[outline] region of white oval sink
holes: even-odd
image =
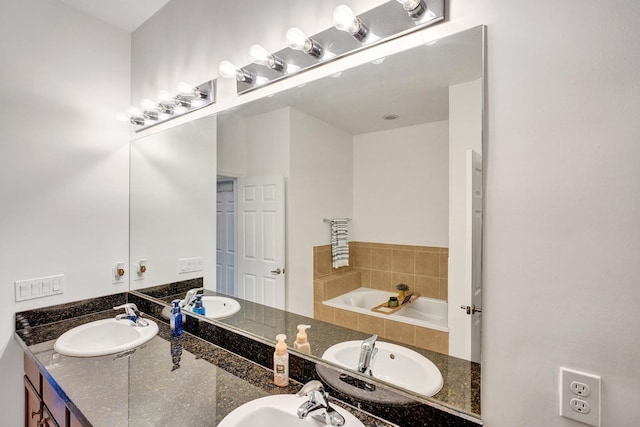
[[[392,343],[377,341],[375,347],[378,351],[371,365],[372,376],[388,383],[425,396],[433,396],[443,387],[443,378],[437,366],[427,358],[412,350]],[[322,358],[330,362],[349,369],[357,369],[362,340],[344,342],[333,345],[323,353]]]
[[[298,418],[297,413],[297,408],[309,399],[305,396],[301,397],[291,394],[284,394],[282,395],[274,395],[261,398],[248,402],[238,407],[223,419],[218,425],[218,427],[274,427],[272,426],[283,427],[318,426],[320,425],[314,418],[310,417],[303,419]],[[345,427],[364,427],[363,423],[359,421],[356,417],[347,411],[339,407],[331,406],[345,418]]]
[[[227,297],[206,295],[202,297],[202,302],[205,309],[205,317],[213,319],[220,319],[228,317],[238,312],[241,307],[238,301]],[[189,312],[193,312],[193,305],[187,309]]]
[[[158,332],[158,324],[148,319],[144,319],[149,326],[134,326],[128,319],[118,320],[111,318],[87,323],[76,327],[66,332],[57,339],[54,345],[54,350],[61,354],[69,356],[86,357],[99,356],[117,353],[129,350],[145,343],[154,337]]]

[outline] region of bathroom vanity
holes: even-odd
[[[16,314],[16,338],[25,349],[25,425],[74,426],[102,426],[179,425],[214,426],[238,406],[258,398],[275,394],[294,394],[310,379],[321,379],[317,373],[323,370],[342,372],[339,368],[295,353],[291,354],[289,387],[274,387],[271,366],[273,345],[218,322],[213,322],[194,316],[187,316],[183,336],[172,337],[162,311],[166,306],[162,301],[135,293],[122,293],[94,299],[24,312]],[[159,334],[143,345],[125,353],[96,357],[67,357],[54,352],[53,343],[65,331],[85,323],[115,316],[113,307],[133,301],[146,316],[160,325]],[[481,425],[481,421],[433,402],[422,401],[383,384],[377,384],[379,391],[401,396],[406,400],[402,403],[388,404],[373,403],[327,388],[335,404],[346,409],[368,426],[414,425],[459,426]]]

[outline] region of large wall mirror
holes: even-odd
[[[206,289],[239,298],[248,305],[264,305],[286,310],[291,325],[284,326],[290,331],[306,316],[353,329],[357,340],[373,329],[387,325],[384,315],[365,320],[362,313],[342,316],[342,308],[323,303],[357,287],[393,292],[397,283],[403,282],[423,297],[443,302],[435,335],[422,329],[422,323],[413,321],[382,337],[454,359],[480,363],[480,313],[468,315],[460,306],[481,307],[482,156],[484,88],[484,28],[476,27],[344,71],[262,99],[135,140],[131,144],[131,207],[130,290],[135,290],[202,277]],[[265,188],[283,187],[268,194],[269,198],[281,198],[281,205],[268,212],[281,210],[284,226],[279,230],[275,215],[259,222],[270,241],[255,237],[255,223],[248,222],[243,202],[249,188],[256,188],[266,181]],[[347,270],[331,268],[331,218],[349,218],[350,264]],[[247,272],[243,254],[270,260],[264,273]],[[272,341],[273,329],[246,331]],[[222,321],[242,328],[243,323],[231,318]],[[458,408],[478,416],[479,408]],[[464,394],[468,384],[456,384],[457,390]],[[423,346],[424,341],[437,342],[437,348]],[[147,264],[145,273],[137,272],[139,263]],[[321,357],[323,349],[315,349],[311,356]]]

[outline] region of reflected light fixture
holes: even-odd
[[[131,116],[133,115],[123,113],[119,111],[116,115],[116,119],[123,122],[127,122],[134,125],[142,126],[146,123],[142,117]]]
[[[305,53],[315,58],[320,59],[324,53],[324,48],[316,41],[308,37],[297,27],[291,27],[286,34],[286,43],[291,49],[303,51]]]
[[[219,63],[219,72],[222,77],[229,78],[234,78],[238,81],[248,83],[253,83],[257,80],[255,74],[249,72],[243,69],[236,66],[232,63],[226,60]]]
[[[347,5],[340,5],[335,8],[333,15],[333,20],[335,28],[348,33],[360,42],[364,42],[369,32],[368,28],[361,21]]]
[[[427,10],[427,7],[423,0],[397,0],[403,7],[407,13],[412,19],[417,20],[421,18]]]
[[[288,65],[285,61],[278,57],[274,55],[269,53],[264,47],[258,44],[253,44],[249,50],[249,54],[251,58],[254,63],[266,66],[276,71],[283,73],[287,72]]]
[[[157,112],[153,111],[141,110],[138,107],[132,106],[128,108],[128,113],[129,113],[131,117],[141,117],[145,120],[150,120],[157,121],[159,117]]]
[[[177,91],[180,95],[185,96],[206,99],[208,98],[208,93],[188,83],[184,82],[180,82],[177,87]]]
[[[174,107],[171,105],[160,103],[158,103],[148,99],[144,99],[141,101],[141,105],[143,108],[145,113],[150,112],[156,111],[161,114],[172,115],[174,114]]]
[[[178,107],[189,108],[191,107],[191,101],[180,95],[175,96],[164,90],[163,90],[158,93],[158,98],[164,102],[170,105],[172,104]],[[174,109],[174,113],[178,113],[175,108]]]
[[[115,119],[144,127],[136,131],[139,131],[171,119],[180,115],[185,114],[215,102],[216,84],[214,79],[196,86],[181,82],[178,86],[178,94],[175,95],[163,90],[159,92],[156,100],[144,99],[140,102],[140,108],[136,106],[129,107],[126,113],[118,113]]]

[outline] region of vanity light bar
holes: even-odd
[[[315,35],[307,36],[301,29],[294,27],[288,30],[286,36],[287,47],[275,53],[270,53],[260,45],[254,45],[251,49],[252,63],[242,67],[223,65],[226,61],[221,62],[220,76],[236,79],[236,93],[242,94],[262,86],[276,82],[300,71],[306,70],[336,59],[435,24],[444,20],[444,0],[391,0],[357,16],[347,5],[339,5],[334,11],[333,26]],[[228,68],[227,72],[223,72],[223,68]]]
[[[216,93],[216,86],[217,80],[213,79],[197,86],[192,86],[182,81],[178,86],[176,95],[161,90],[156,101],[145,99],[141,101],[140,108],[133,106],[128,109],[127,113],[117,113],[116,118],[121,121],[128,122],[133,125],[139,126],[136,132],[147,129],[161,123],[163,123],[215,103]]]

